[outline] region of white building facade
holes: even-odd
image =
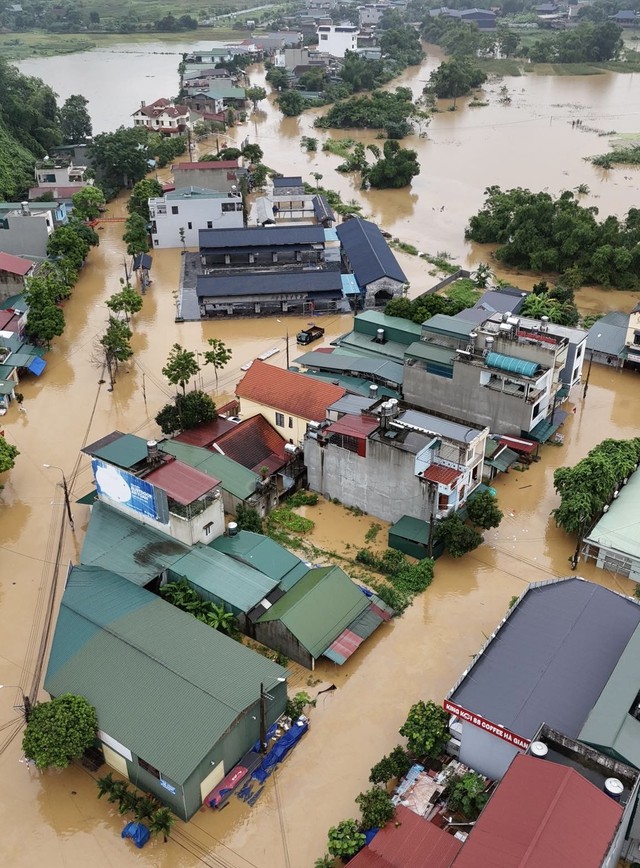
[[[319,44],[318,48],[320,52],[325,52],[335,57],[344,58],[346,51],[356,51],[359,32],[358,26],[350,25],[321,25],[317,29]]]
[[[199,229],[223,229],[244,228],[242,196],[236,192],[218,192],[198,187],[179,188],[161,197],[149,199],[149,206],[151,225],[151,232],[154,248],[173,248],[182,246],[198,248],[199,243]]]

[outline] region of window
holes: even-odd
[[[227,266],[228,265],[231,263],[231,258],[229,254],[225,254],[224,257],[224,262]]]
[[[179,209],[178,206],[171,206],[171,212],[173,215],[177,215],[179,213]]]
[[[188,222],[187,225],[188,229],[191,230],[192,228],[192,222]]]
[[[158,770],[150,764],[146,762],[142,759],[138,757],[138,765],[156,778],[160,780],[160,774]]]
[[[205,524],[203,528],[204,531],[206,536],[210,535],[213,524],[213,522],[208,522],[210,523]]]
[[[249,253],[248,260],[250,264],[256,263],[255,262],[255,254],[251,253]]]
[[[208,229],[212,229],[213,227],[213,222],[211,221],[207,221],[207,227]]]
[[[449,499],[448,495],[440,493],[438,496],[438,510],[441,511],[447,510],[449,506]]]
[[[243,211],[243,206],[242,202],[237,202],[235,206],[235,210],[239,212]]]
[[[293,419],[290,415],[288,421],[288,427],[290,428],[294,428]]]
[[[572,381],[576,381],[579,375],[580,371],[580,367],[579,365],[574,369],[572,377]]]
[[[296,252],[295,250],[295,259],[298,263],[299,262],[302,260],[302,255],[301,251],[297,250]]]
[[[159,243],[159,239],[155,238],[153,240],[155,246],[157,247]]]
[[[320,37],[320,39],[325,41],[328,39],[328,35],[326,34],[321,34]]]
[[[222,203],[221,207],[222,213],[227,213],[236,211],[236,202],[225,202],[227,203]]]
[[[285,421],[284,416],[282,413],[276,412],[275,417],[275,422],[276,426],[284,428],[285,426]]]

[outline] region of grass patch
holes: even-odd
[[[416,247],[410,244],[403,242],[398,239],[394,238],[389,244],[390,247],[394,248],[403,252],[409,255],[418,256],[419,252]]]
[[[381,525],[377,523],[373,523],[367,531],[365,535],[365,542],[373,542],[377,537],[381,529]]]
[[[460,266],[452,262],[449,254],[445,252],[438,252],[436,256],[426,253],[419,254],[422,258],[433,265],[440,271],[449,275],[454,274],[460,270]]]
[[[473,99],[468,103],[468,107],[485,107],[489,106],[489,102],[475,99]]]
[[[511,58],[496,59],[492,58],[473,58],[474,66],[476,66],[488,75],[493,75],[519,77],[523,74],[524,61]]]
[[[573,76],[585,76],[602,74],[605,70],[591,63],[543,63],[533,65],[533,74],[540,75]]]
[[[294,508],[302,506],[313,506],[317,505],[319,499],[317,493],[306,491],[301,490],[294,493],[287,501],[287,507]]]
[[[443,289],[442,293],[457,304],[463,305],[466,308],[472,307],[483,294],[483,290],[479,290],[470,278],[460,278]]]
[[[330,153],[345,159],[349,157],[350,151],[356,144],[355,140],[349,138],[339,139],[328,138],[322,145],[322,151]]]

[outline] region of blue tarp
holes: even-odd
[[[379,831],[379,827],[375,827],[364,831],[365,839],[365,846],[369,845]]]
[[[151,836],[149,830],[143,823],[131,822],[126,825],[121,834],[121,838],[131,838],[135,844],[137,848],[142,849]]]
[[[253,773],[252,778],[262,783],[268,778],[275,768],[287,755],[308,729],[308,721],[299,719],[276,743],[272,749],[266,754],[262,763]]]
[[[28,366],[28,370],[38,376],[42,373],[47,363],[40,357],[35,357]]]

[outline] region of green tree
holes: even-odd
[[[397,141],[390,139],[384,143],[382,158],[363,172],[363,177],[370,186],[378,189],[391,188],[398,189],[409,185],[413,177],[419,174],[420,170],[416,151],[402,148]]]
[[[316,859],[314,863],[314,868],[333,868],[335,861],[331,855],[325,854],[325,855]]]
[[[474,772],[469,772],[464,775],[453,780],[449,785],[449,795],[447,801],[447,807],[453,812],[461,811],[466,818],[473,821],[478,817],[488,800],[490,795],[486,792],[487,782],[482,776]]]
[[[452,558],[459,558],[478,547],[483,541],[483,537],[476,531],[465,523],[456,512],[436,522],[434,530],[434,542],[442,542]]]
[[[97,134],[89,146],[89,153],[100,178],[104,180],[106,186],[114,194],[122,187],[127,187],[144,178],[149,168],[148,161],[151,157],[147,143],[149,136],[148,131],[142,127],[120,127],[115,132]]]
[[[266,80],[271,85],[274,90],[283,91],[289,88],[289,75],[285,68],[272,67],[266,74]]]
[[[254,111],[256,111],[259,102],[267,98],[267,93],[265,88],[258,86],[253,86],[246,89],[245,92],[246,97],[252,102]]]
[[[87,108],[89,102],[84,96],[77,94],[68,97],[60,110],[60,128],[64,144],[79,144],[83,143],[92,136],[92,124],[90,115]]]
[[[157,809],[150,818],[148,828],[152,835],[162,835],[165,843],[167,843],[170,832],[175,822],[175,818],[168,808],[163,807]]]
[[[58,108],[54,91],[39,78],[22,75],[14,65],[2,58],[0,62],[0,118],[1,124],[18,143],[37,157],[42,157],[61,142]]]
[[[449,714],[441,707],[430,700],[426,702],[422,700],[412,706],[405,722],[398,732],[407,738],[409,750],[418,758],[427,757],[438,757],[442,752],[449,739]]]
[[[337,826],[329,828],[327,850],[332,856],[341,858],[347,860],[355,855],[365,844],[365,835],[359,831],[357,822],[352,819],[342,820]]]
[[[358,795],[355,800],[361,810],[362,818],[362,828],[366,830],[374,828],[383,828],[395,815],[395,807],[388,793],[383,789],[375,785],[367,791]]]
[[[262,148],[256,144],[246,144],[241,152],[242,156],[252,164],[258,164],[262,161],[264,154]]]
[[[356,128],[385,129],[390,138],[400,139],[411,133],[413,128],[409,120],[417,114],[411,90],[405,87],[398,87],[393,91],[376,90],[368,96],[356,96],[337,101],[327,113],[313,121],[316,128]]]
[[[503,513],[500,509],[497,503],[497,498],[489,491],[483,491],[468,502],[467,507],[467,511],[470,521],[475,525],[487,530],[491,528],[496,527],[500,524],[503,518]]]
[[[263,526],[262,519],[256,509],[241,503],[236,508],[236,521],[240,530],[245,530],[261,534],[263,531]]]
[[[492,272],[490,266],[485,263],[480,263],[472,275],[472,279],[475,286],[480,289],[485,289],[492,277]]]
[[[212,421],[217,417],[216,407],[210,396],[200,390],[194,390],[182,395],[176,395],[175,401],[164,406],[156,416],[155,420],[165,435],[170,435],[178,431],[188,430],[206,422]]]
[[[97,779],[96,782],[98,789],[98,799],[105,795],[110,795],[113,790],[114,784],[113,774],[110,772],[103,776]]]
[[[26,333],[34,343],[50,345],[51,340],[64,332],[65,320],[63,310],[56,305],[58,289],[61,285],[51,276],[37,276],[28,279],[25,297],[28,307],[27,319],[25,329]]]
[[[370,782],[376,784],[386,783],[391,779],[403,777],[409,770],[412,764],[411,759],[403,747],[398,744],[387,757],[385,756],[371,768],[369,779]]]
[[[54,259],[62,258],[68,261],[77,271],[81,267],[90,249],[90,245],[83,237],[78,229],[78,224],[68,223],[57,228],[50,234],[47,244],[47,254]]]
[[[11,469],[15,466],[15,459],[20,454],[16,446],[7,442],[4,435],[0,434],[0,473],[3,473]]]
[[[80,190],[72,196],[72,201],[74,217],[82,221],[90,221],[96,219],[99,215],[105,204],[105,199],[104,194],[100,188],[95,186],[89,185]]]
[[[281,111],[285,116],[291,117],[300,115],[305,107],[305,101],[301,94],[297,91],[286,90],[276,99]]]
[[[431,73],[429,82],[425,87],[424,92],[433,92],[439,98],[456,98],[467,95],[486,82],[487,76],[481,69],[474,67],[468,59],[453,58],[448,61],[443,61],[436,70]]]
[[[180,344],[175,343],[172,348],[168,357],[166,365],[162,368],[162,373],[172,385],[179,385],[182,389],[183,395],[186,394],[186,385],[193,376],[194,378],[200,370],[195,353],[184,349]]]
[[[147,224],[150,219],[148,201],[151,198],[157,198],[163,196],[163,189],[161,183],[155,179],[144,178],[135,184],[132,190],[131,195],[127,203],[127,208],[130,214],[138,214]]]
[[[207,341],[210,349],[204,352],[205,364],[210,364],[214,369],[216,385],[216,391],[218,387],[218,371],[223,369],[230,360],[232,355],[232,350],[223,343],[223,341],[217,338],[211,338]]]
[[[129,323],[129,317],[140,311],[143,305],[143,300],[141,296],[129,283],[123,285],[121,291],[110,297],[106,302],[107,307],[114,313],[125,313],[125,321]]]
[[[139,214],[134,212],[130,215],[125,224],[125,231],[123,235],[123,240],[127,246],[127,253],[132,256],[149,251],[148,237],[148,223]]]
[[[70,694],[64,694],[48,702],[36,704],[32,709],[22,742],[22,748],[27,758],[33,760],[39,769],[53,768],[66,768],[74,758],[79,757],[94,743],[97,731],[97,719],[95,710],[84,697]]]
[[[115,377],[120,363],[126,361],[134,355],[130,343],[132,332],[127,323],[110,315],[105,333],[100,339],[99,343],[103,349],[105,361],[109,375],[111,388],[115,382]]]

